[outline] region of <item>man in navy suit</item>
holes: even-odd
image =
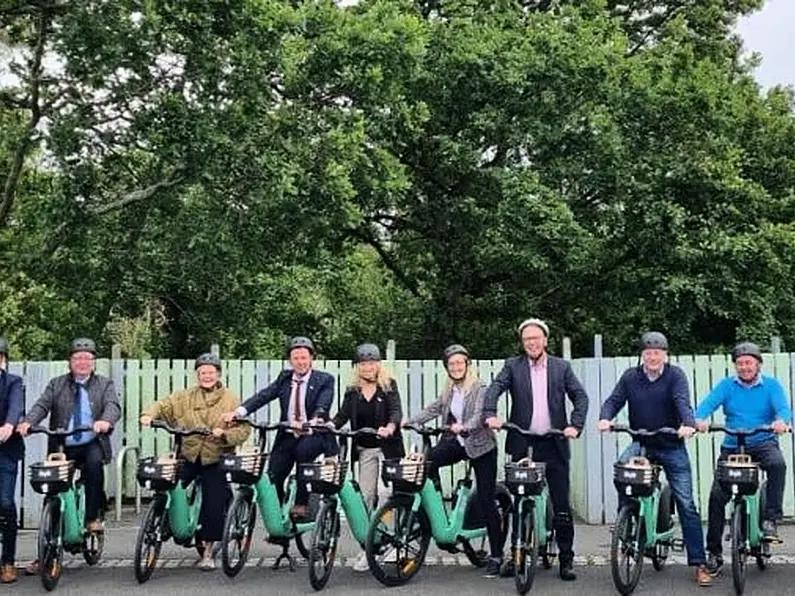
[[[333,399],[334,387],[334,377],[328,373],[311,369],[316,349],[311,340],[305,337],[295,337],[288,343],[288,353],[291,369],[283,370],[272,383],[248,399],[236,411],[223,415],[226,422],[232,422],[235,418],[247,416],[274,400],[278,399],[281,407],[281,421],[290,423],[294,430],[280,429],[272,446],[268,467],[270,477],[276,488],[280,501],[284,501],[284,484],[295,464],[310,462],[327,451],[327,442],[323,436],[302,431],[302,424],[309,422],[317,423],[327,419]],[[304,483],[297,483],[296,499],[291,514],[294,519],[304,521],[307,517],[308,494]]]
[[[508,390],[511,395],[510,422],[541,436],[551,429],[563,429],[566,438],[554,436],[529,439],[516,433],[508,433],[504,449],[515,461],[527,456],[528,440],[532,441],[534,461],[546,463],[546,476],[554,512],[554,527],[559,548],[560,566],[559,576],[562,580],[571,581],[577,579],[573,569],[573,547],[574,529],[569,496],[570,489],[569,450],[568,439],[578,437],[585,423],[588,406],[588,396],[566,360],[548,355],[546,351],[549,327],[541,319],[527,319],[518,328],[525,354],[507,359],[503,368],[487,390],[483,412],[484,421],[493,429],[499,429],[503,424],[496,415],[498,398]],[[570,423],[566,417],[565,396],[573,403]],[[503,575],[513,575],[512,557],[504,566]]]

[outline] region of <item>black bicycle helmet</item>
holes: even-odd
[[[763,361],[762,353],[760,348],[757,344],[750,342],[741,342],[734,347],[731,353],[732,362],[736,362],[737,359],[742,356],[751,356],[757,359],[761,364]]]
[[[3,354],[7,356],[9,355],[9,350],[10,350],[8,341],[3,337],[0,337],[0,354]]]
[[[315,355],[315,347],[313,343],[309,338],[302,336],[298,336],[292,338],[288,343],[287,352],[288,356],[295,349],[301,348],[305,348],[309,350],[310,354]]]
[[[70,355],[79,352],[89,352],[96,356],[96,346],[95,342],[91,339],[85,338],[79,338],[72,341],[70,351]]]
[[[668,349],[668,342],[666,337],[661,332],[651,331],[643,334],[640,341],[640,347],[641,351],[648,349],[659,349],[667,351]]]
[[[210,365],[214,366],[217,370],[221,371],[221,362],[219,356],[213,353],[205,353],[196,358],[194,366],[194,370],[196,370],[201,366],[206,365]]]
[[[357,363],[371,361],[381,361],[381,356],[380,351],[377,345],[370,343],[365,343],[357,346],[354,359],[354,363]]]
[[[452,344],[445,349],[443,353],[443,361],[446,367],[448,361],[453,355],[460,354],[465,356],[469,361],[470,355],[467,349],[463,346],[459,344]]]

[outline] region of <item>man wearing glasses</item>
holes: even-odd
[[[94,340],[82,338],[73,341],[70,349],[69,372],[50,380],[43,394],[33,405],[23,422],[18,425],[18,432],[23,436],[27,435],[31,425],[39,424],[45,417],[50,416],[49,425],[51,429],[69,429],[87,427],[93,430],[68,437],[65,443],[65,454],[67,459],[72,460],[81,471],[86,493],[85,525],[91,533],[103,533],[100,513],[104,505],[104,464],[111,461],[112,454],[109,436],[121,413],[117,392],[112,380],[95,373],[96,346]],[[36,573],[36,560],[25,570],[29,573]],[[55,451],[57,447],[54,442],[49,442],[48,451]]]

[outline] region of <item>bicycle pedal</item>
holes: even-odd
[[[685,544],[683,539],[679,538],[674,538],[671,542],[670,547],[672,551],[677,552],[683,552],[685,548]]]
[[[769,544],[781,544],[784,542],[783,541],[780,537],[776,536],[777,537],[764,537],[763,536],[762,541]]]

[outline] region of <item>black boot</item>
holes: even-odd
[[[560,565],[559,575],[561,580],[566,581],[572,581],[576,580],[577,576],[573,570],[573,565],[571,561],[567,561],[561,560]]]

